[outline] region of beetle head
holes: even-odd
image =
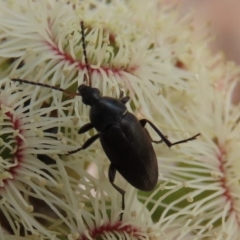
[[[84,84],[82,84],[78,87],[78,91],[81,96],[82,96],[82,100],[84,104],[92,106],[95,102],[99,100],[100,96],[100,92],[99,89],[95,88],[93,88]]]

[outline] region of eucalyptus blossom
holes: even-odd
[[[239,106],[232,103],[231,97],[238,80],[239,68],[225,60],[221,54],[213,55],[207,47],[211,38],[204,25],[201,30],[204,34],[197,36],[198,29],[193,28],[191,12],[180,19],[176,5],[157,0],[123,1],[118,0],[108,1],[85,0],[81,1],[54,0],[38,1],[25,0],[17,1],[1,1],[0,6],[0,174],[0,238],[21,240],[34,239],[64,239],[75,240],[98,239],[170,239],[238,239],[239,212],[238,207],[238,150]],[[88,148],[73,155],[67,156],[68,152],[78,148],[90,137],[96,134],[95,130],[82,134],[78,134],[78,129],[89,121],[89,108],[83,104],[80,97],[74,95],[78,86],[83,83],[86,76],[92,78],[92,86],[99,89],[102,94],[117,98],[121,90],[132,99],[126,107],[139,118],[146,118],[153,122],[172,142],[176,141],[201,133],[200,137],[193,141],[169,149],[163,144],[153,145],[157,156],[159,171],[159,180],[155,189],[149,193],[139,192],[118,174],[114,183],[126,191],[125,200],[126,209],[122,210],[120,194],[109,183],[107,174],[109,162],[98,140]],[[11,81],[12,77],[50,85],[68,90],[64,92],[35,85]],[[84,21],[84,32],[89,70],[84,55],[80,22]],[[160,137],[153,131],[147,127],[154,140]],[[122,213],[123,219],[118,221]]]

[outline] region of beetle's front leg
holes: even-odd
[[[109,170],[108,173],[109,180],[113,187],[121,194],[122,198],[122,210],[126,209],[125,208],[125,201],[124,194],[125,196],[125,191],[116,185],[114,183],[115,178],[116,174],[116,169],[113,164],[110,164]],[[121,213],[120,216],[120,221],[122,221],[123,213]]]
[[[87,140],[82,146],[82,147],[79,148],[75,150],[71,151],[68,152],[67,155],[70,155],[82,150],[87,148],[88,147],[95,141],[99,138],[100,134],[97,134],[88,139]]]
[[[121,89],[120,91],[119,100],[124,104],[126,104],[130,99],[130,97],[128,96],[124,96],[124,93]]]
[[[168,139],[153,123],[146,119],[144,119],[140,120],[140,122],[143,127],[147,124],[145,123],[149,123],[150,125],[161,138],[168,147],[172,147],[171,146],[187,142],[188,141],[194,140],[201,134],[197,134],[192,137],[179,141],[173,143],[169,140]]]
[[[130,99],[130,97],[128,96],[124,96],[126,97],[123,97],[119,100],[124,104],[126,104]]]

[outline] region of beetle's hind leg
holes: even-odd
[[[116,174],[116,170],[114,166],[112,165],[114,164],[110,164],[110,165],[108,173],[109,180],[113,187],[121,194],[122,198],[122,210],[126,209],[125,208],[125,199],[124,194],[125,196],[125,191],[116,185],[114,183],[115,178]],[[123,213],[121,213],[120,216],[120,221],[122,221]]]
[[[148,136],[151,141],[152,142],[158,144],[158,143],[162,143],[163,141],[164,140],[160,140],[156,141],[158,140],[153,140],[148,131],[145,127],[144,129]],[[166,138],[168,137],[166,136],[165,136]]]
[[[164,142],[163,140],[160,140],[156,141],[158,140],[153,140],[150,134],[146,128],[144,128],[146,124],[147,123],[141,120],[139,121],[142,126],[147,134],[149,138],[151,141],[152,142],[158,144]],[[167,136],[164,137],[167,138]]]
[[[161,138],[164,143],[169,147],[171,147],[171,146],[183,143],[194,140],[201,134],[197,134],[191,137],[180,141],[174,142],[173,143],[169,140],[168,139],[153,123],[146,119],[144,119],[140,120],[140,122],[143,127],[147,124],[145,123],[149,123],[149,124]]]

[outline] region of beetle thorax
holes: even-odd
[[[113,125],[113,124],[117,124],[121,119],[124,114],[125,114],[127,110],[126,106],[117,99],[109,97],[100,97],[98,101],[96,101],[94,105],[91,106],[90,115],[90,120],[93,125],[95,129],[101,132],[107,129]]]

